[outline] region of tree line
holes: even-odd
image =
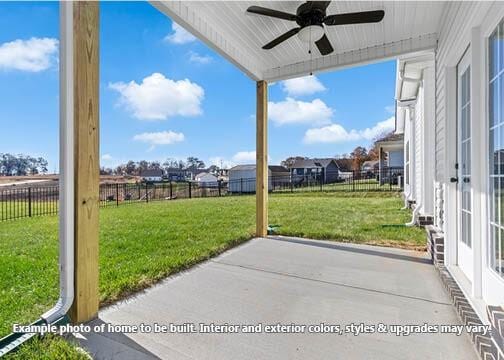
[[[203,161],[196,157],[191,156],[185,160],[180,160],[169,158],[165,162],[143,160],[139,161],[135,161],[129,160],[128,162],[119,165],[114,168],[101,167],[100,171],[101,175],[125,175],[138,176],[146,170],[162,170],[166,172],[174,169],[183,170],[189,170],[205,169],[206,165]],[[209,169],[210,173],[219,170],[218,166],[213,165]]]
[[[40,156],[36,158],[28,155],[18,154],[17,155],[8,153],[0,153],[0,176],[21,176],[42,174],[46,174],[48,171],[48,161]]]

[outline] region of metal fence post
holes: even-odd
[[[29,187],[28,190],[28,209],[29,217],[32,217],[32,200],[31,191],[31,187]]]
[[[240,178],[240,194],[244,193],[243,192],[243,178]]]
[[[389,188],[391,192],[392,189],[392,178],[391,173],[391,169],[389,166]]]
[[[191,200],[192,196],[192,185],[191,181],[188,182],[189,186],[188,188],[189,192],[189,197]]]
[[[148,189],[148,184],[146,181],[145,188],[145,196],[147,204],[149,202]]]
[[[116,183],[116,206],[119,206],[119,183]]]
[[[222,180],[218,180],[218,195],[220,198],[221,194],[221,184]]]
[[[170,200],[174,199],[173,198],[173,190],[172,181],[170,180],[169,184],[169,188]]]
[[[353,170],[352,173],[352,191],[355,192],[355,170]]]
[[[323,179],[321,175],[320,177],[320,190],[322,193],[323,189]]]

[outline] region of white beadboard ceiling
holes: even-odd
[[[305,75],[309,73],[335,69],[397,57],[402,55],[432,50],[436,45],[438,32],[446,2],[406,1],[333,1],[328,7],[327,14],[383,9],[386,15],[381,23],[337,26],[326,26],[326,33],[335,50],[332,54],[323,57],[314,46],[310,57],[308,44],[302,42],[295,36],[271,50],[262,50],[263,45],[297,25],[295,22],[247,14],[246,9],[253,4],[293,13],[302,2],[292,1],[168,1],[152,1],[151,4],[167,15],[244,71],[251,79],[273,81]]]

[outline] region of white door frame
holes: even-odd
[[[488,38],[504,16],[504,9],[501,4],[481,2],[474,5],[472,16],[466,25],[451,42],[443,66],[445,81],[445,132],[444,177],[438,180],[444,181],[444,215],[443,230],[445,234],[445,263],[448,270],[456,281],[484,323],[488,323],[486,312],[486,304],[501,304],[504,297],[504,280],[489,268],[488,254],[489,250],[489,221],[488,200],[489,196],[488,155],[488,65],[487,52]],[[471,73],[472,77],[471,86],[472,98],[471,119],[476,122],[471,126],[473,147],[471,159],[472,166],[473,206],[473,242],[474,270],[472,282],[467,282],[457,265],[457,254],[456,250],[457,240],[456,201],[457,197],[456,184],[450,182],[450,178],[457,176],[454,167],[456,159],[456,139],[449,134],[454,134],[457,114],[456,91],[457,71],[456,66],[468,46],[471,46]]]
[[[481,241],[482,260],[481,267],[481,296],[487,304],[496,305],[503,305],[504,293],[504,279],[491,269],[489,260],[490,248],[490,224],[489,220],[490,212],[490,195],[489,160],[488,148],[489,140],[489,117],[488,102],[489,98],[488,85],[489,81],[488,56],[488,43],[491,35],[495,29],[504,18],[504,8],[494,3],[481,25],[479,37],[481,44],[481,52],[480,57],[482,64],[482,68],[479,91],[483,100],[480,110],[480,115],[482,119],[481,133],[482,145],[479,149],[481,153],[479,157],[482,166],[480,171],[485,177],[482,183],[482,200],[485,204],[482,207],[481,217],[483,224],[481,230],[481,234],[483,241]]]
[[[471,56],[472,50],[470,45],[457,65],[457,117],[456,121],[457,131],[457,177],[457,233],[457,265],[467,277],[468,281],[472,283],[474,278],[473,261],[473,209],[472,202],[473,195],[471,173],[472,173],[471,160],[473,151],[472,136],[472,106],[471,102],[472,98],[471,88],[472,78],[472,60]],[[464,207],[463,196],[463,191],[468,188],[469,196],[468,203]],[[469,123],[464,124],[463,115],[463,110],[469,110]],[[469,152],[469,161],[465,162],[464,157],[464,145],[469,147],[465,150]],[[468,102],[463,102],[464,90],[468,95]],[[464,125],[468,127],[468,136],[464,138]],[[465,165],[469,166],[469,171],[466,171]],[[470,226],[469,231],[468,230],[466,226]],[[468,80],[470,83],[463,83]],[[467,238],[466,242],[463,238]]]

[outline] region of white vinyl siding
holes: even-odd
[[[436,54],[436,110],[435,133],[435,178],[438,182],[445,183],[447,178],[450,164],[446,164],[445,158],[446,154],[446,150],[445,146],[446,140],[446,74],[447,58],[451,49],[461,41],[460,36],[467,25],[472,15],[476,12],[477,2],[450,2],[446,6],[443,16],[443,20],[439,35],[438,48]],[[444,211],[437,211],[435,222],[441,229],[444,224]],[[439,206],[443,206],[444,200],[437,197],[444,196],[445,191],[435,191],[435,201]]]

